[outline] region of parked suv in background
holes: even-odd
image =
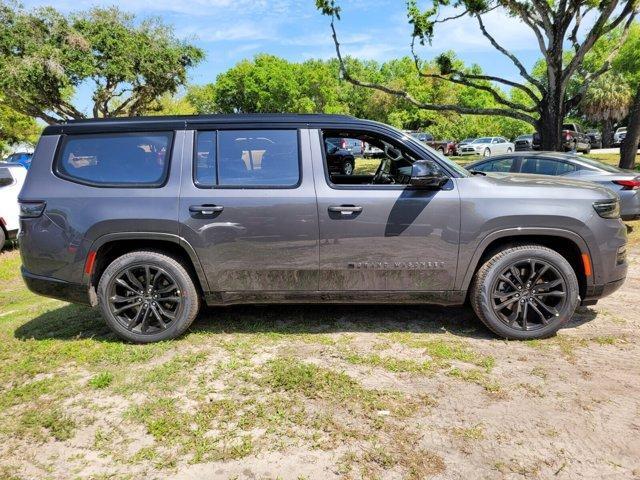
[[[514,141],[514,147],[515,145],[514,151],[529,151],[533,149],[532,142],[533,144],[533,134],[525,134],[517,137]]]
[[[69,301],[99,306],[108,325],[122,338],[141,343],[175,338],[188,328],[202,305],[228,305],[242,303],[407,303],[461,305],[468,301],[481,320],[497,334],[507,338],[527,339],[551,336],[571,318],[578,304],[591,304],[620,287],[626,275],[626,229],[619,217],[619,200],[613,192],[596,184],[549,177],[471,174],[417,140],[383,124],[348,117],[324,115],[241,115],[233,116],[161,117],[83,121],[46,127],[36,149],[29,174],[20,195],[22,276],[33,292]],[[373,174],[351,175],[330,171],[327,156],[328,138],[356,138],[385,152]]]
[[[434,149],[438,151],[442,154],[448,156],[457,154],[457,147],[456,143],[452,140],[436,140],[434,136],[427,132],[415,132],[407,131],[405,132]]]
[[[567,123],[562,126],[561,138],[564,150],[567,151],[583,152],[588,154],[591,150],[591,140],[580,125],[575,123]],[[533,150],[541,150],[541,137],[538,132],[533,134]]]

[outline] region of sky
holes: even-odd
[[[188,40],[206,51],[206,60],[191,71],[190,82],[197,84],[213,82],[217,75],[225,71],[241,60],[263,52],[280,56],[294,62],[314,58],[328,59],[335,55],[328,19],[315,10],[315,0],[128,0],[119,2],[112,0],[59,0],[55,2],[39,0],[22,0],[25,7],[53,6],[64,12],[83,10],[96,6],[117,6],[142,18],[150,16],[160,17],[165,24],[172,25],[178,38]],[[342,19],[337,26],[344,54],[359,58],[383,61],[411,54],[409,48],[411,28],[407,22],[405,2],[401,0],[339,0],[343,10]],[[447,50],[452,50],[468,64],[478,63],[487,73],[515,80],[520,78],[511,61],[495,50],[480,32],[474,19],[465,18],[437,27],[433,45],[420,48],[419,53],[423,59],[430,59]],[[501,44],[513,52],[529,68],[540,56],[536,41],[531,32],[521,22],[495,11],[487,15],[485,21],[486,28]],[[77,94],[77,103],[87,111],[90,103],[90,88],[81,88]]]

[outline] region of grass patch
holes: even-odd
[[[32,408],[26,411],[21,415],[17,432],[18,436],[28,436],[43,440],[47,438],[43,433],[44,430],[51,436],[59,441],[64,441],[72,438],[76,428],[76,423],[71,417],[65,414],[58,408],[51,409],[49,404],[38,408]]]
[[[112,383],[113,379],[113,375],[109,372],[101,372],[90,379],[88,383],[91,388],[98,389],[103,389],[108,387]]]
[[[458,368],[454,368],[447,372],[448,376],[468,382],[474,383],[484,388],[489,393],[496,394],[500,394],[502,390],[500,384],[489,379],[484,371],[477,369],[464,370]]]
[[[351,352],[342,357],[348,362],[355,365],[362,365],[382,368],[388,371],[396,373],[404,372],[425,374],[434,372],[434,364],[430,361],[418,361],[381,356],[377,354],[365,355],[361,355]]]

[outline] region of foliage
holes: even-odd
[[[589,120],[598,122],[611,121],[620,121],[627,115],[633,99],[633,92],[622,75],[610,72],[596,79],[587,91],[581,103],[581,109]]]
[[[217,77],[215,83],[189,87],[185,98],[197,113],[265,113],[280,112],[346,114],[388,123],[402,129],[422,130],[427,129],[440,139],[455,139],[484,135],[501,135],[512,138],[522,133],[529,133],[532,129],[527,123],[503,117],[474,117],[451,112],[437,112],[421,109],[407,101],[375,90],[358,88],[339,78],[340,66],[337,60],[310,60],[300,63],[294,63],[268,54],[260,54],[249,60],[243,60]],[[465,86],[422,79],[416,73],[413,58],[404,57],[383,63],[346,58],[349,69],[360,77],[407,89],[423,101],[456,102],[465,105],[482,107],[496,105],[491,95]],[[466,69],[460,60],[449,54],[457,68]],[[424,68],[436,69],[435,63],[425,64]],[[471,66],[470,71],[480,72],[479,66]]]
[[[35,144],[37,138],[40,132],[40,128],[37,124],[34,119],[30,117],[17,112],[7,105],[4,100],[0,96],[0,152],[4,151],[11,144],[24,142],[31,144]]]
[[[316,0],[316,7],[322,14],[331,18],[331,29],[342,76],[354,85],[384,92],[410,102],[418,108],[437,112],[448,111],[477,115],[498,115],[529,123],[539,130],[543,149],[561,149],[561,127],[566,115],[576,108],[591,83],[608,70],[618,48],[613,48],[594,70],[584,74],[583,63],[597,41],[620,28],[620,44],[626,35],[638,9],[638,0],[567,1],[437,0],[425,4],[416,0],[407,0],[408,23],[412,26],[411,49],[418,75],[425,81],[436,80],[465,86],[490,95],[496,103],[492,106],[474,106],[423,99],[408,89],[377,80],[371,81],[351,71],[342,54],[335,21],[340,19],[341,11],[336,0]],[[446,53],[435,58],[435,69],[430,68],[432,64],[422,62],[415,51],[416,44],[430,44],[436,32],[436,25],[458,20],[463,17],[470,17],[477,21],[480,32],[497,51],[512,62],[522,78],[520,82],[459,67],[451,54]],[[515,55],[497,41],[485,24],[486,16],[495,11],[516,18],[535,35],[545,67],[529,71]],[[522,101],[517,100],[513,94],[506,96],[499,86],[511,88],[512,92],[518,90]],[[567,95],[576,75],[582,79],[573,94]],[[590,26],[581,29],[582,20],[588,14],[593,21]]]
[[[171,29],[153,18],[138,22],[134,17],[115,8],[98,8],[65,16],[50,6],[27,11],[14,5],[0,1],[0,75],[0,90],[5,95],[6,103],[17,111],[52,123],[62,119],[82,119],[87,115],[73,105],[73,95],[77,87],[86,83],[93,85],[93,108],[91,113],[93,117],[134,116],[157,106],[157,99],[168,92],[172,94],[187,81],[187,70],[204,58],[201,50],[176,38]]]

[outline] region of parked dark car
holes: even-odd
[[[527,154],[504,155],[493,157],[489,160],[481,160],[465,166],[468,170],[484,172],[501,172],[535,174],[558,176],[566,178],[573,178],[597,183],[614,191],[618,194],[621,200],[621,216],[623,220],[632,220],[640,218],[640,175],[635,171],[627,170],[592,159],[581,156],[552,152],[531,152]]]
[[[575,123],[567,123],[562,126],[561,138],[564,150],[569,151],[583,152],[588,154],[591,150],[591,144],[589,136],[587,136],[581,126]],[[538,132],[533,134],[533,150],[541,150],[541,138]]]
[[[591,130],[587,132],[587,136],[588,136],[591,144],[591,148],[594,149],[600,149],[603,147],[602,134],[597,130]]]
[[[354,173],[356,162],[355,156],[348,150],[342,147],[342,145],[346,145],[346,143],[341,142],[342,139],[333,139],[327,138],[325,141],[325,153],[327,160],[328,168],[331,173],[340,173],[346,175],[351,175]]]
[[[517,137],[514,141],[515,151],[529,151],[533,149],[533,134],[524,134],[526,135],[521,135]]]
[[[619,217],[619,199],[615,193],[597,184],[562,178],[505,174],[473,175],[429,147],[391,127],[351,117],[324,115],[232,115],[222,116],[131,118],[81,121],[45,127],[20,197],[20,244],[23,278],[32,292],[99,307],[108,325],[121,337],[138,343],[172,339],[186,331],[203,304],[220,306],[247,303],[370,303],[464,305],[467,301],[487,327],[502,337],[518,339],[546,338],[570,320],[578,304],[589,305],[620,287],[625,279],[627,230]],[[375,146],[385,152],[374,172],[356,175],[331,172],[325,150],[331,138],[353,138]]]

